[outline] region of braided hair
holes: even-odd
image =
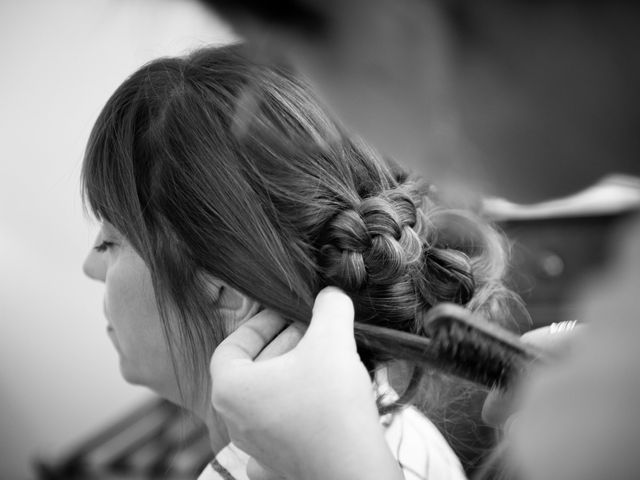
[[[319,263],[325,283],[339,286],[349,294],[354,302],[358,321],[418,334],[422,327],[419,312],[445,300],[465,305],[469,303],[476,291],[476,276],[473,271],[470,243],[465,246],[444,235],[436,223],[441,222],[443,228],[450,227],[450,222],[468,217],[459,212],[456,219],[453,212],[435,206],[434,201],[423,193],[416,183],[407,182],[365,198],[354,208],[340,211],[328,223],[320,241]],[[478,279],[481,288],[484,279]],[[380,357],[379,361],[389,360]]]

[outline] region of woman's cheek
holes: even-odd
[[[110,270],[106,284],[106,306],[110,322],[114,329],[115,342],[121,356],[121,370],[126,380],[132,383],[151,385],[162,381],[160,377],[165,376],[168,357],[168,350],[164,336],[159,312],[156,303],[149,271],[144,263],[137,255],[126,255],[119,259]]]

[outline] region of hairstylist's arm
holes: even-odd
[[[309,329],[292,350],[297,337],[288,329],[283,332],[284,322],[271,312],[265,311],[248,321],[220,344],[212,357],[211,366],[213,381],[212,404],[225,421],[232,441],[250,455],[256,461],[248,467],[251,479],[284,478],[299,480],[330,479],[334,480],[349,479],[385,480],[402,479],[402,474],[385,441],[376,408],[371,380],[357,354],[353,331],[353,306],[348,296],[334,288],[326,288],[317,296]]]

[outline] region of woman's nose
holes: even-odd
[[[104,260],[98,251],[92,248],[88,254],[83,264],[83,271],[85,275],[94,280],[105,282],[105,267]]]

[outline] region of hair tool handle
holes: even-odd
[[[438,370],[490,388],[506,388],[514,383],[533,363],[550,361],[548,353],[534,346],[524,343],[519,336],[499,326],[489,322],[480,316],[459,305],[450,303],[443,303],[435,306],[423,315],[422,322],[424,336],[361,323],[356,323],[356,337],[361,344],[374,348],[378,351],[430,368]]]

